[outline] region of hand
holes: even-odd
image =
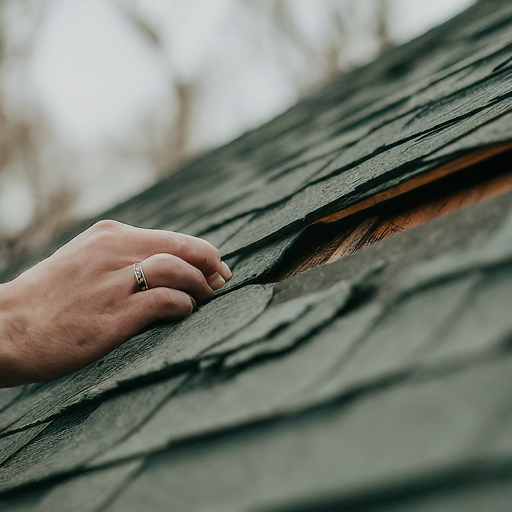
[[[107,354],[151,323],[161,319],[179,320],[191,314],[197,300],[207,300],[231,275],[229,268],[221,260],[219,251],[206,241],[186,235],[164,231],[135,228],[115,221],[101,221],[79,235],[52,255],[10,282],[0,285],[0,386],[5,387],[55,378],[79,369]],[[149,289],[140,291],[134,275],[133,264],[141,262]]]

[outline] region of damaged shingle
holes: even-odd
[[[337,78],[332,84],[307,97],[275,120],[192,162],[144,192],[103,215],[141,226],[180,230],[205,237],[218,245],[233,271],[233,279],[183,322],[153,325],[98,362],[61,379],[0,392],[0,509],[9,512],[61,511],[104,512],[270,510],[304,512],[339,510],[377,512],[508,511],[512,493],[511,464],[512,332],[512,191],[437,219],[324,266],[274,284],[263,284],[275,278],[297,251],[314,251],[307,236],[311,222],[472,154],[475,149],[509,151],[512,138],[512,103],[511,60],[512,8],[506,0],[481,0],[465,13],[404,46],[390,50],[374,62]],[[5,280],[53,251],[73,235],[70,231],[41,251],[2,270]],[[510,153],[502,153],[500,163],[509,170]],[[454,179],[464,180],[466,169],[459,167]]]

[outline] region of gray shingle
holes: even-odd
[[[509,266],[489,273],[466,302],[463,309],[451,319],[450,323],[437,339],[435,348],[426,357],[427,364],[434,365],[444,362],[463,362],[466,358],[477,357],[483,354],[499,349],[505,343],[509,341],[512,335],[512,319],[510,313],[510,306],[512,302],[512,267]]]
[[[0,438],[0,465],[4,463],[8,459],[27,444],[48,426],[48,423],[42,423],[40,425]]]
[[[224,362],[226,368],[234,367],[245,364],[257,358],[281,353],[291,349],[302,340],[306,339],[314,332],[329,324],[336,315],[341,312],[352,296],[354,288],[349,283],[341,282],[322,293],[318,293],[316,303],[306,310],[287,326],[283,326],[283,330],[274,335],[269,334],[265,339],[241,348],[228,356]]]
[[[82,475],[52,486],[42,491],[25,492],[20,496],[0,502],[0,507],[3,512],[71,512],[95,512],[101,509],[118,492],[123,488],[141,467],[141,462],[135,461],[118,466]]]
[[[193,512],[234,511],[252,509],[271,509],[288,502],[294,503],[344,494],[348,497],[376,491],[384,486],[403,486],[417,478],[438,478],[441,473],[465,464],[471,467],[474,444],[484,423],[498,413],[503,405],[511,402],[512,361],[508,358],[429,382],[417,382],[381,391],[344,408],[326,411],[292,422],[275,424],[170,451],[152,459],[145,469],[108,510],[128,512],[169,510]]]
[[[140,429],[122,443],[95,460],[92,464],[100,464],[157,450],[179,440],[224,429],[228,429],[305,407],[318,402],[320,397],[305,393],[337,363],[346,356],[355,342],[372,324],[381,311],[378,306],[372,305],[335,321],[333,327],[313,336],[304,344],[286,357],[272,359],[246,370],[230,379],[219,382],[208,380],[200,386],[171,399]]]
[[[32,447],[27,447],[26,454],[20,452],[19,459],[23,461],[20,465],[16,456],[3,473],[3,489],[12,488],[67,473],[71,473],[84,467],[86,462],[121,441],[144,423],[147,419],[183,381],[184,377],[168,380],[117,396],[104,402],[82,421],[75,422],[72,415],[66,423],[65,417],[62,421],[66,434],[53,446],[52,441],[56,434],[50,427],[45,433],[40,426],[30,430],[42,431]]]
[[[344,390],[371,383],[376,380],[381,380],[394,374],[410,372],[418,366],[421,360],[417,353],[422,349],[426,350],[425,345],[436,338],[436,332],[446,324],[465,302],[466,296],[476,283],[476,278],[470,277],[433,287],[406,298],[391,306],[381,320],[367,337],[361,340],[350,358],[333,371],[329,379],[321,385],[317,393],[328,395],[336,395]]]
[[[223,294],[244,285],[250,284],[269,273],[284,257],[291,248],[300,235],[300,230],[287,235],[277,240],[271,241],[264,245],[247,254],[232,258],[228,257],[224,258],[226,262],[232,270],[233,274],[231,279],[218,293]],[[223,247],[220,252],[224,254]]]

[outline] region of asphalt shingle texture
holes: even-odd
[[[136,225],[178,230],[207,238],[219,246],[234,270],[232,281],[210,302],[179,323],[153,326],[95,364],[55,381],[0,391],[0,511],[62,511],[104,512],[167,511],[361,511],[374,512],[509,511],[512,494],[512,191],[436,220],[323,266],[273,285],[262,280],[295,250],[300,236],[311,222],[478,148],[512,140],[512,6],[505,0],[486,0],[444,25],[402,47],[391,50],[371,64],[343,76],[267,124],[198,159],[150,189],[103,215]],[[6,280],[71,237],[72,231],[40,252],[1,271]]]

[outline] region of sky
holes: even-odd
[[[70,179],[79,191],[74,213],[78,216],[94,214],[148,186],[156,178],[155,169],[130,149],[145,123],[173,113],[171,84],[177,80],[189,83],[201,75],[209,86],[202,93],[190,143],[191,149],[198,150],[222,144],[278,114],[296,102],[300,92],[294,75],[301,66],[293,64],[294,54],[290,52],[291,69],[283,71],[282,61],[276,56],[265,23],[253,24],[236,0],[144,0],[145,11],[164,36],[159,49],[135,32],[129,21],[120,14],[114,0],[51,0],[39,30],[27,73],[33,97],[48,119],[55,134],[75,157],[70,160]],[[468,7],[474,0],[391,0],[392,17],[391,34],[395,42],[404,42],[426,31]],[[0,181],[0,224],[8,219],[13,232],[29,223],[32,214],[25,184],[13,174],[12,179]],[[325,21],[317,8],[319,0],[294,0],[301,18],[304,30],[313,41],[321,41]],[[355,38],[350,55],[355,63],[371,59],[376,50],[370,41]],[[361,4],[372,0],[348,0]]]
[[[123,128],[152,106],[156,99],[165,95],[166,74],[170,72],[150,47],[137,40],[130,26],[119,16],[111,3],[100,0],[59,0],[54,2],[46,21],[34,57],[33,72],[34,86],[44,106],[50,113],[61,134],[80,144],[93,143],[122,134]],[[228,2],[210,0],[201,3],[204,10],[200,15],[188,13],[190,22],[179,30],[182,40],[175,45],[185,51],[176,52],[173,59],[181,74],[194,73],[194,68],[200,67],[219,31],[228,9]],[[392,35],[398,42],[405,42],[459,12],[471,4],[471,0],[396,0],[392,3],[393,13]],[[257,105],[246,105],[249,126],[277,112],[285,104],[290,91],[273,89],[273,80],[262,78],[246,82],[247,97],[257,98]],[[222,129],[233,137],[238,128]]]

